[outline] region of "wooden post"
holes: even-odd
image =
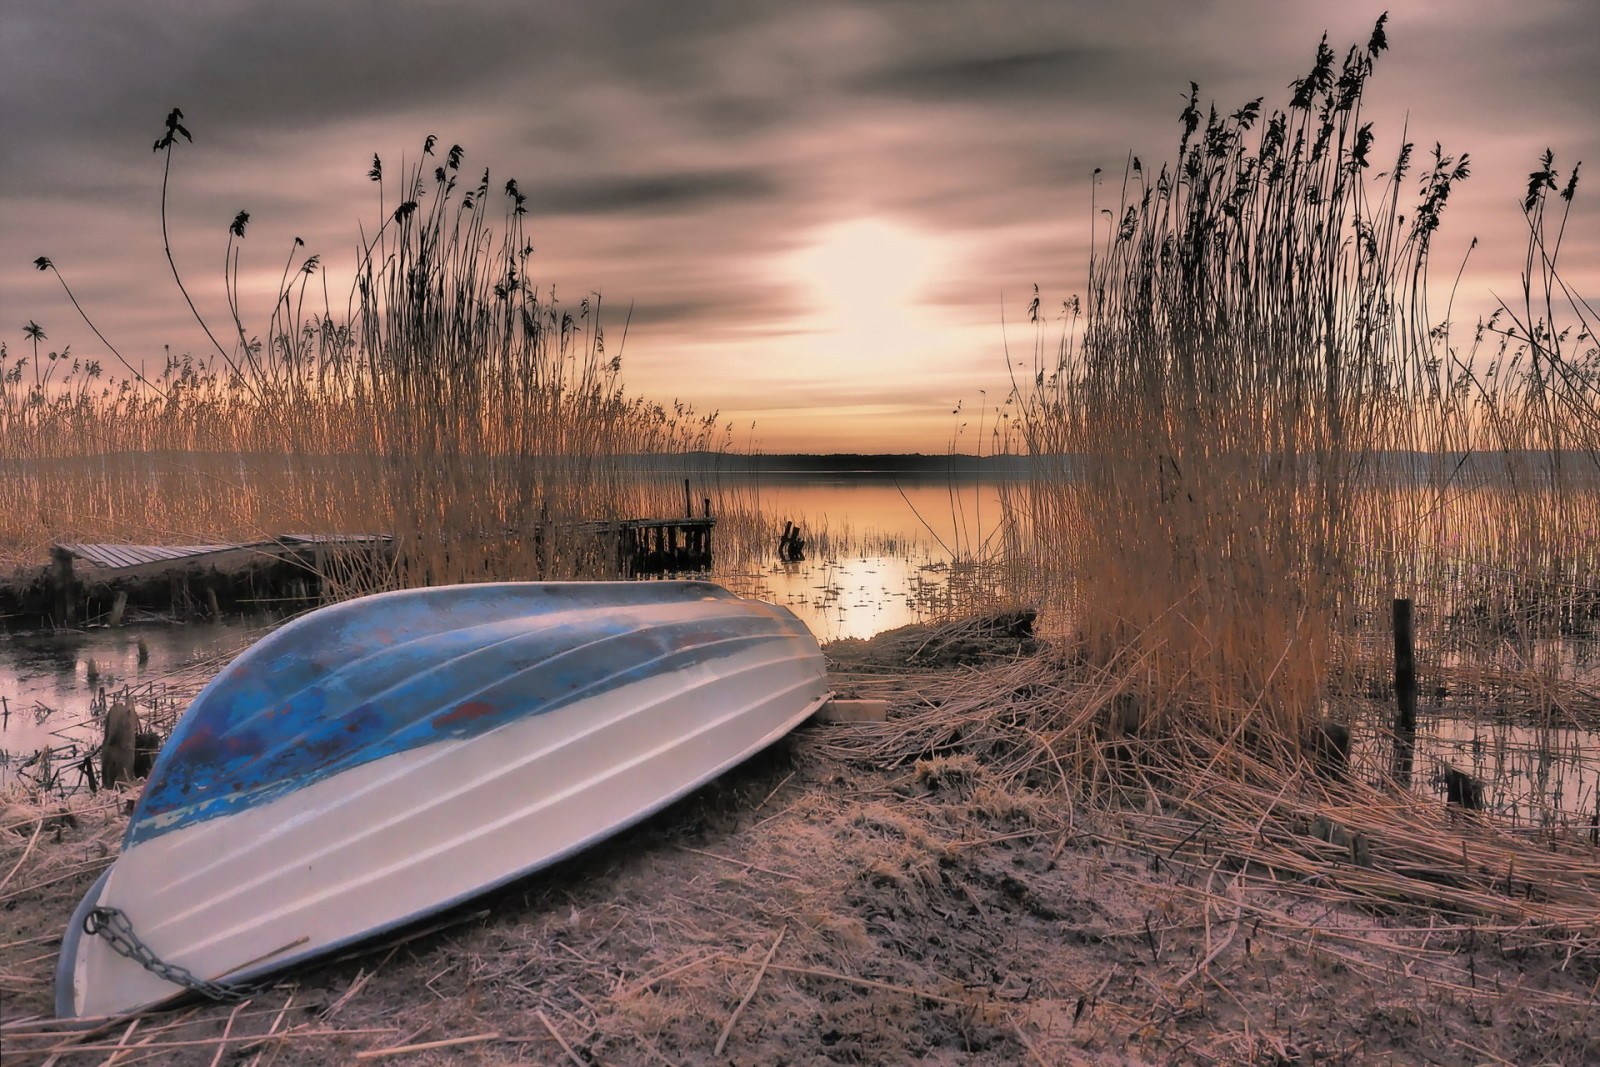
[[[685,478],[684,482],[685,516],[691,518],[693,517],[692,500],[690,488],[690,480]]]
[[[128,600],[128,594],[126,590],[122,590],[117,593],[110,617],[110,626],[119,628],[122,624]]]
[[[781,562],[791,563],[804,561],[804,543],[799,526],[791,521],[786,520],[784,531],[779,543],[779,557]]]
[[[124,689],[124,695],[112,703],[106,714],[101,755],[101,778],[103,786],[108,789],[120,782],[132,780],[137,736],[140,731],[140,724],[135,705]]]
[[[1449,764],[1443,764],[1443,779],[1446,791],[1447,803],[1456,805],[1466,810],[1479,811],[1485,810],[1485,806],[1482,783],[1468,774]]]
[[[73,587],[75,583],[74,577],[73,552],[58,545],[51,548],[52,563],[50,580],[53,594],[53,620],[59,626],[70,626],[75,621],[76,607]]]
[[[1393,616],[1395,659],[1394,686],[1397,704],[1393,769],[1394,776],[1403,787],[1409,787],[1412,775],[1415,747],[1417,691],[1412,604],[1410,599],[1396,598],[1393,603]]]

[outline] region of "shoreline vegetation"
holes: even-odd
[[[1361,104],[1386,39],[1384,18],[1341,58],[1324,39],[1285,103],[1208,109],[1191,82],[1174,159],[1106,180],[1084,298],[1033,308],[1035,369],[999,408],[995,453],[985,457],[736,457],[715,417],[627,396],[592,300],[566,310],[531,285],[522,193],[506,182],[498,229],[483,214],[500,187],[462,177],[460,147],[435,154],[391,186],[373,159],[380,209],[344,310],[315,293],[316,259],[293,251],[270,323],[258,343],[237,312],[212,356],[174,358],[157,378],[116,384],[68,354],[0,354],[0,546],[15,559],[55,540],[217,540],[284,523],[331,532],[394,531],[395,567],[346,577],[338,593],[502,576],[604,577],[575,545],[538,553],[505,533],[523,524],[678,511],[688,459],[699,472],[884,462],[890,474],[996,473],[1005,507],[1000,533],[952,561],[988,575],[966,610],[1038,609],[1036,634],[933,667],[917,659],[933,643],[970,645],[971,626],[828,646],[835,691],[890,701],[887,723],[814,727],[601,848],[357,955],[296,972],[239,1007],[209,1004],[64,1033],[49,1021],[49,972],[64,915],[116,853],[124,794],[8,797],[0,831],[0,974],[8,1061],[66,1063],[83,1055],[187,1064],[350,1063],[404,1052],[414,1062],[697,1063],[720,1057],[760,1063],[1579,1063],[1600,1061],[1600,795],[1546,795],[1511,818],[1415,788],[1435,767],[1409,767],[1389,706],[1399,679],[1385,638],[1396,599],[1455,627],[1456,664],[1438,663],[1438,686],[1488,704],[1509,692],[1530,727],[1600,722],[1600,689],[1557,649],[1594,646],[1600,605],[1600,355],[1592,310],[1557,268],[1578,178],[1547,153],[1528,178],[1522,293],[1465,336],[1429,306],[1429,256],[1453,189],[1471,176],[1468,157],[1382,141]],[[730,476],[716,512],[741,545],[771,539],[757,492]],[[158,152],[189,137],[174,110]],[[232,280],[247,215],[227,235]]]
[[[30,345],[0,365],[0,516],[0,552],[30,554],[53,541],[146,541],[195,544],[261,540],[289,525],[318,533],[390,532],[396,551],[382,565],[330,575],[334,597],[408,586],[484,580],[501,573],[557,579],[604,574],[607,563],[582,536],[531,536],[530,524],[561,532],[584,522],[678,513],[681,486],[621,469],[612,456],[701,449],[718,442],[725,429],[681,402],[663,406],[624,391],[620,356],[608,349],[598,294],[566,306],[529,276],[533,246],[523,228],[527,200],[513,179],[499,186],[486,168],[476,180],[463,170],[464,150],[428,137],[417,162],[397,177],[375,156],[368,174],[377,188],[378,222],[358,235],[358,259],[342,301],[334,294],[319,257],[295,239],[267,322],[247,325],[238,278],[250,213],[241,210],[226,231],[224,328],[194,312],[214,351],[168,357],[159,373],[148,378],[107,344],[131,376],[109,377],[102,362],[40,349],[44,332],[30,323]],[[169,174],[176,149],[192,138],[175,108],[156,147]],[[47,256],[34,265],[55,275],[77,308],[68,279]],[[174,262],[173,279],[191,310],[195,305]],[[128,457],[158,453],[172,462],[146,463]],[[161,222],[168,221],[164,178]]]
[[[1428,309],[1429,255],[1452,191],[1470,176],[1470,161],[1438,146],[1419,159],[1409,141],[1378,158],[1379,135],[1363,117],[1363,95],[1388,39],[1381,18],[1368,41],[1339,57],[1324,39],[1285,107],[1252,100],[1231,113],[1203,107],[1192,83],[1175,158],[1152,168],[1131,156],[1092,248],[1087,299],[1062,305],[1060,342],[1035,346],[1035,374],[1012,392],[1008,438],[1035,456],[1094,456],[1081,481],[1033,477],[1024,501],[1031,537],[1010,554],[1033,565],[1048,601],[1078,604],[1075,645],[1087,668],[1113,676],[1138,713],[1135,731],[1162,739],[1174,756],[1261,759],[1269,766],[1292,766],[1322,713],[1324,695],[1360,619],[1386,613],[1390,598],[1453,599],[1451,587],[1494,575],[1539,589],[1556,615],[1561,601],[1590,599],[1599,568],[1600,364],[1588,306],[1564,286],[1556,266],[1578,172],[1559,185],[1552,154],[1544,155],[1521,204],[1529,227],[1522,307],[1504,307],[1462,344]],[[1417,477],[1387,486],[1376,476],[1398,467]],[[1417,165],[1417,200],[1405,189]]]
[[[826,646],[833,689],[891,703],[887,723],[806,726],[769,751],[639,825],[573,859],[334,960],[296,969],[235,1005],[201,1003],[66,1031],[50,1018],[50,980],[62,918],[118,850],[129,788],[51,802],[8,796],[1,817],[0,983],[7,1062],[123,1062],[353,1065],[401,1048],[417,1064],[556,1062],[626,1064],[703,1062],[1049,1064],[1132,1063],[1586,1063],[1600,1050],[1593,918],[1600,899],[1594,852],[1558,823],[1509,828],[1488,817],[1363,782],[1383,771],[1359,756],[1354,781],[1309,803],[1298,786],[1264,795],[1220,765],[1191,767],[1180,784],[1163,767],[1132,760],[1115,779],[1050,759],[1042,724],[1092,723],[1114,696],[1102,681],[1035,654],[1034,639],[975,620]]]

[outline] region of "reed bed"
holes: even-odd
[[[829,751],[890,769],[942,761],[981,767],[1009,789],[1037,789],[1073,798],[1080,811],[1110,812],[1122,843],[1168,862],[1209,857],[1266,885],[1292,885],[1325,899],[1366,906],[1405,905],[1426,923],[1445,913],[1473,923],[1510,924],[1527,936],[1566,940],[1591,958],[1600,948],[1600,844],[1593,810],[1549,810],[1540,821],[1519,825],[1447,805],[1443,799],[1393,789],[1380,754],[1356,765],[1349,777],[1332,782],[1306,759],[1289,775],[1240,744],[1218,745],[1191,733],[1181,757],[1170,744],[1146,741],[1110,725],[1127,679],[1063,667],[1036,655],[961,676],[884,678],[861,689],[907,706],[906,714],[882,724],[863,724]]]
[[[1089,264],[1088,298],[1063,304],[1060,343],[1038,346],[1033,380],[1019,383],[1008,406],[1010,444],[1035,456],[1040,471],[1014,503],[1015,552],[1033,562],[1037,595],[1065,620],[1072,657],[1124,680],[1142,709],[1141,736],[1240,742],[1270,760],[1292,762],[1336,675],[1398,597],[1412,598],[1436,617],[1533,641],[1594,629],[1600,546],[1600,461],[1592,311],[1561,284],[1556,259],[1573,194],[1575,169],[1558,192],[1553,156],[1543,158],[1523,206],[1530,229],[1523,306],[1480,323],[1469,351],[1428,310],[1429,255],[1452,190],[1471,173],[1469,159],[1436,148],[1419,162],[1409,141],[1378,158],[1380,141],[1361,103],[1387,35],[1381,18],[1368,42],[1339,58],[1324,39],[1286,106],[1264,111],[1261,98],[1228,113],[1205,109],[1191,85],[1175,159],[1154,169],[1131,157]]]
[[[394,535],[395,561],[330,576],[344,592],[499,578],[606,576],[618,568],[580,522],[680,512],[682,498],[671,479],[650,474],[649,455],[717,445],[718,425],[681,404],[663,405],[628,395],[622,387],[620,350],[607,345],[598,294],[566,307],[535,281],[524,196],[513,181],[494,189],[487,169],[476,183],[464,174],[461,147],[438,152],[429,136],[416,163],[390,185],[376,156],[370,174],[379,188],[379,222],[361,236],[344,306],[336,304],[318,254],[305,254],[297,238],[267,321],[248,325],[238,274],[249,217],[241,211],[226,235],[227,330],[200,320],[214,346],[210,353],[171,355],[149,374],[111,349],[124,366],[116,377],[102,360],[42,349],[49,335],[31,323],[30,347],[0,354],[0,561],[28,565],[57,540],[211,543],[298,532]],[[174,111],[161,146],[170,169],[182,115]],[[45,257],[39,269],[57,273],[70,298],[68,279]]]

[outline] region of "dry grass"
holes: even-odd
[[[1200,727],[1183,736],[1190,750],[1176,762],[1167,738],[1144,739],[1137,728],[1113,731],[1103,727],[1123,688],[1119,680],[1052,665],[1048,657],[1032,657],[973,677],[964,684],[919,685],[915,691],[926,710],[896,723],[861,726],[851,737],[870,759],[892,768],[957,753],[984,766],[985,772],[1018,785],[1055,791],[1091,808],[1129,813],[1130,834],[1209,849],[1229,840],[1228,851],[1265,869],[1309,877],[1325,862],[1347,862],[1359,868],[1339,875],[1357,897],[1381,898],[1553,927],[1600,932],[1600,859],[1590,838],[1592,814],[1582,810],[1557,811],[1538,828],[1514,826],[1395,792],[1377,757],[1357,767],[1350,781],[1329,782],[1304,761],[1292,774],[1254,759],[1246,750],[1211,745]],[[1351,860],[1360,835],[1362,863]]]
[[[1525,201],[1530,237],[1523,307],[1480,326],[1472,352],[1457,352],[1448,327],[1428,317],[1428,254],[1452,189],[1469,175],[1468,160],[1435,150],[1421,172],[1419,200],[1405,203],[1413,152],[1409,142],[1374,176],[1374,130],[1362,117],[1362,99],[1385,38],[1381,19],[1370,41],[1339,60],[1325,42],[1285,108],[1264,113],[1259,99],[1230,114],[1206,113],[1192,90],[1175,161],[1156,170],[1130,159],[1116,208],[1090,261],[1088,302],[1066,305],[1061,345],[1037,350],[1037,373],[1012,395],[1011,438],[1043,466],[1016,503],[1019,554],[1031,558],[1035,594],[1067,623],[1076,657],[1125,683],[1155,733],[1183,734],[1201,718],[1216,743],[1243,743],[1267,760],[1292,759],[1352,641],[1397,597],[1413,598],[1434,615],[1514,634],[1526,644],[1593,625],[1600,593],[1592,577],[1600,566],[1600,417],[1591,311],[1562,285],[1555,266],[1566,216],[1546,206],[1557,176],[1547,155]],[[1576,172],[1559,194],[1570,205]]]
[[[394,569],[337,575],[346,591],[510,577],[606,576],[616,566],[573,526],[578,521],[681,513],[683,498],[675,480],[642,473],[630,458],[718,444],[718,424],[680,404],[663,406],[626,395],[620,382],[620,356],[604,335],[598,295],[569,308],[536,286],[522,198],[514,181],[504,185],[505,212],[496,222],[489,172],[477,183],[462,182],[460,147],[435,157],[431,136],[418,163],[397,181],[400,201],[367,235],[342,308],[331,294],[319,257],[292,248],[275,303],[263,324],[246,325],[237,274],[248,214],[236,218],[227,238],[229,330],[208,330],[214,352],[170,357],[147,376],[125,360],[129,375],[113,381],[100,362],[39,348],[45,333],[30,333],[30,348],[0,354],[0,562],[34,563],[54,540],[208,543],[291,532],[394,533],[399,551]],[[173,120],[168,119],[167,162],[171,165]],[[385,189],[376,158],[372,177]]]
[[[1600,1052],[1593,998],[1600,971],[1600,858],[1579,834],[1524,835],[1372,788],[1331,789],[1257,768],[1162,767],[1131,748],[1077,747],[1115,685],[993,646],[988,667],[876,674],[857,648],[836,650],[857,670],[837,684],[892,697],[889,723],[813,727],[612,842],[406,934],[283,978],[242,1005],[205,1004],[110,1021],[85,1035],[49,1021],[49,981],[61,923],[117,845],[121,801],[70,800],[77,825],[45,825],[56,807],[13,802],[0,826],[0,877],[12,869],[0,938],[7,1063],[100,1062],[353,1064],[394,1055],[415,1063],[1001,1063],[1582,1063]]]

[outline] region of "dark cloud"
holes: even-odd
[[[1038,281],[1049,303],[1083,289],[1094,168],[1105,168],[1096,197],[1115,199],[1128,152],[1153,169],[1172,154],[1189,81],[1226,111],[1260,95],[1281,105],[1325,29],[1336,50],[1365,39],[1384,4],[1333,7],[1266,0],[1130,0],[1118,5],[1029,0],[684,0],[137,0],[1,0],[0,245],[16,251],[0,265],[0,305],[66,339],[75,312],[27,262],[44,253],[61,262],[94,314],[129,350],[192,345],[193,326],[166,269],[157,217],[162,161],[149,150],[169,107],[182,106],[197,140],[174,157],[170,220],[179,263],[198,288],[214,284],[228,223],[240,207],[254,215],[244,254],[269,307],[294,236],[335,264],[355,246],[358,221],[380,217],[379,189],[363,177],[375,151],[396,174],[430,132],[466,146],[468,172],[491,166],[496,190],[514,175],[529,198],[539,277],[567,293],[603,290],[612,325],[635,305],[628,339],[630,379],[646,393],[693,388],[704,407],[826,407],[831,396],[891,408],[925,386],[955,395],[986,366],[1001,370],[1000,314],[1012,325]],[[1401,137],[1473,153],[1475,177],[1452,198],[1444,238],[1485,238],[1470,271],[1520,267],[1517,195],[1546,143],[1563,163],[1600,157],[1600,65],[1592,62],[1600,7],[1577,0],[1462,1],[1396,10],[1367,108],[1386,159]],[[827,359],[813,339],[818,309],[799,254],[840,223],[887,220],[937,249],[942,273],[924,279],[921,313],[937,314],[946,349]],[[1597,213],[1585,183],[1565,243],[1571,264],[1593,264]],[[225,306],[214,290],[199,295],[206,311]]]
[[[634,302],[625,297],[606,299],[605,319],[608,331],[617,338],[626,327],[630,352],[644,355],[656,347],[716,343],[736,344],[751,337],[776,335],[790,321],[796,310],[788,292],[777,287],[747,284],[725,279],[655,291],[651,300]]]
[[[685,109],[700,125],[707,136],[716,139],[737,139],[772,131],[796,117],[797,107],[795,102],[779,99],[720,95],[691,104]]]
[[[721,302],[704,300],[685,300],[676,302],[639,303],[630,305],[624,310],[613,309],[612,318],[618,322],[626,322],[630,329],[636,326],[646,329],[653,327],[686,322],[693,322],[714,317],[723,306]]]
[[[534,215],[579,214],[679,213],[706,204],[725,205],[769,196],[778,188],[771,177],[755,169],[684,171],[619,177],[601,176],[571,182],[536,184],[527,188],[530,210]]]
[[[526,60],[528,16],[516,7],[478,4],[469,13],[451,4],[347,0],[331,5],[315,0],[281,0],[272,4],[100,3],[90,0],[10,1],[6,31],[26,37],[8,50],[8,137],[45,124],[63,101],[72,100],[79,133],[122,131],[128,119],[152,121],[144,112],[154,101],[261,127],[306,125],[330,117],[393,112],[438,99],[441,89],[463,101],[505,69]]]
[[[1120,50],[1072,45],[992,53],[915,58],[866,75],[856,85],[867,92],[938,101],[981,102],[1023,97],[1053,96],[1090,89],[1099,84],[1107,93],[1115,93],[1119,74],[1135,66],[1131,55]]]

